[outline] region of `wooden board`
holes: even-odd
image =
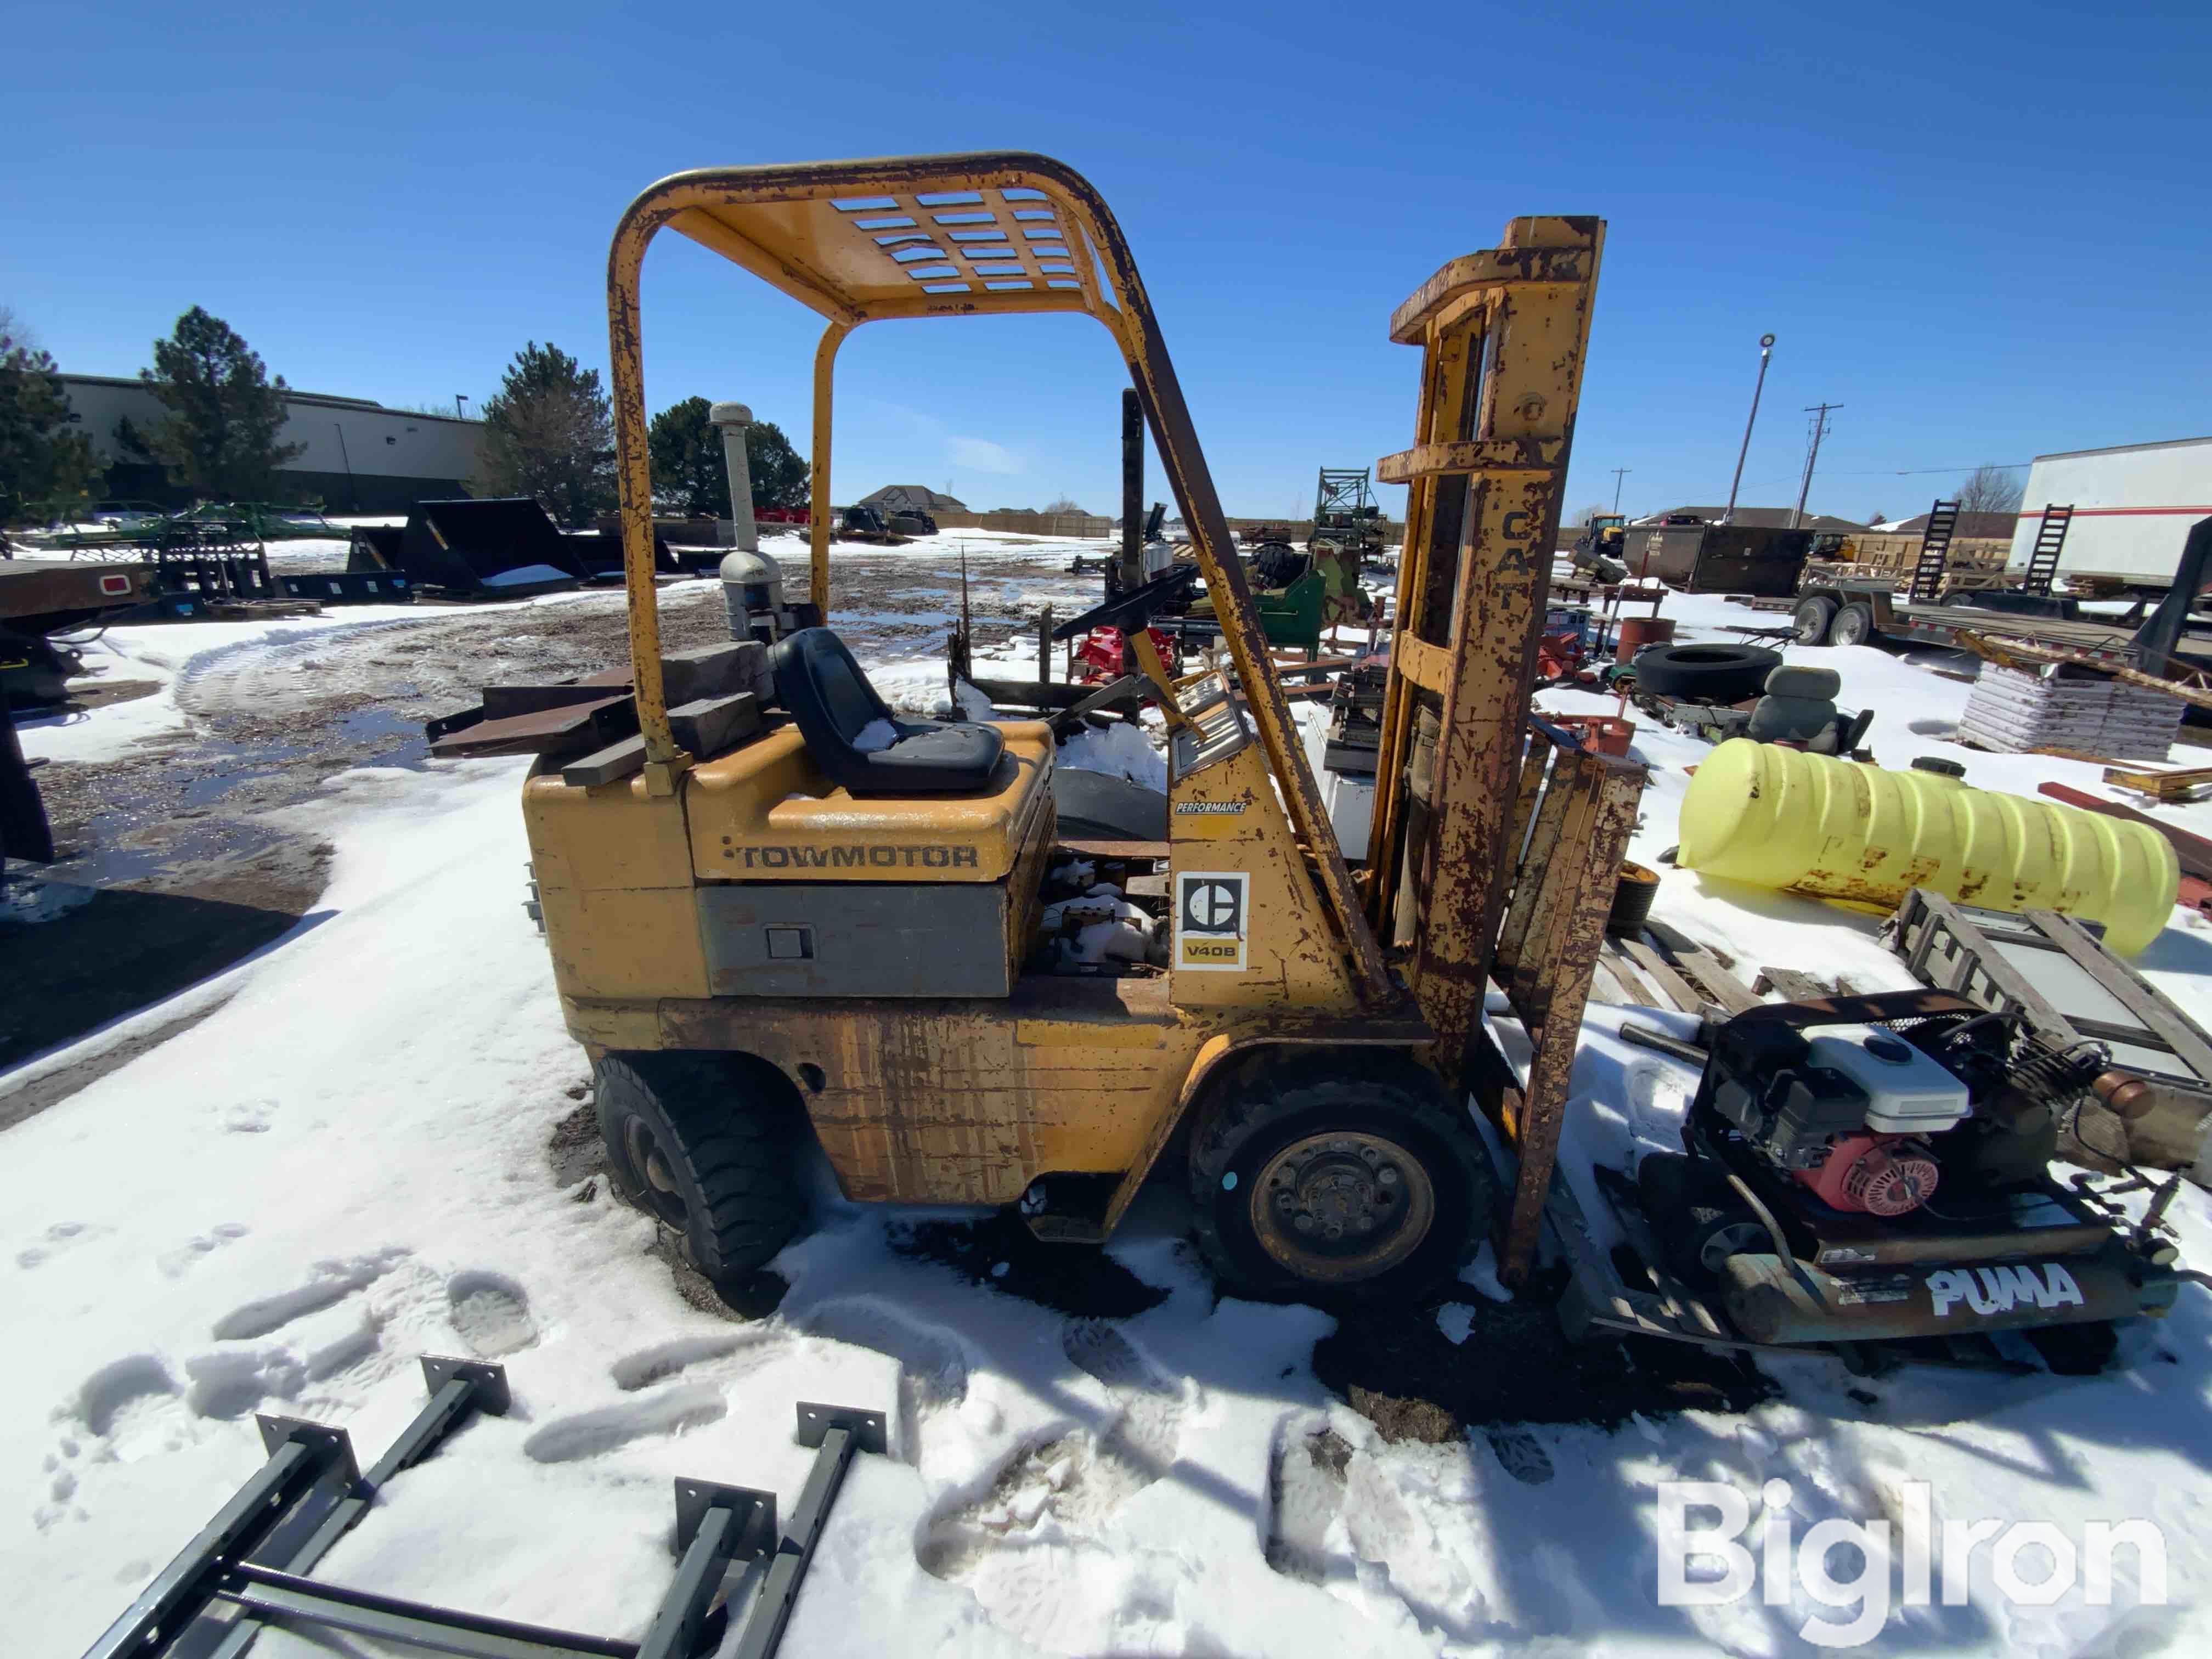
[[[1836,994],[1813,975],[1793,969],[1772,967],[1761,967],[1752,988],[1755,993],[1777,992],[1787,1001],[1798,1002],[1823,999]]]
[[[2107,765],[2103,773],[2103,782],[2153,797],[2161,802],[2172,803],[2185,800],[2197,789],[2212,786],[2212,767],[2158,770],[2148,770]]]
[[[1667,924],[1655,921],[1648,924],[1648,930],[1677,973],[1689,980],[1705,998],[1732,1015],[1761,1006],[1761,999],[1749,992],[1707,949]]]
[[[1693,988],[1650,944],[1642,939],[1630,939],[1620,942],[1625,953],[1640,972],[1663,994],[1666,1001],[1651,1006],[1670,1006],[1684,1012],[1699,1013],[1709,1000]]]

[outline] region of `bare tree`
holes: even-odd
[[[1586,505],[1577,511],[1571,520],[1573,526],[1578,527],[1588,526],[1594,519],[1608,512],[1607,507],[1601,502]]]
[[[0,335],[9,337],[15,346],[27,353],[35,354],[41,349],[39,340],[12,307],[0,302]]]
[[[1040,510],[1048,514],[1082,514],[1085,511],[1079,504],[1068,496],[1063,495],[1048,502]]]
[[[2019,477],[2019,469],[1985,464],[1977,468],[1960,487],[1956,495],[1961,513],[2004,514],[2018,512],[2024,495],[2024,480]]]

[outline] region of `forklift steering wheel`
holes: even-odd
[[[1055,641],[1063,641],[1100,627],[1113,627],[1126,636],[1146,629],[1154,617],[1179,598],[1201,573],[1196,564],[1177,567],[1120,597],[1083,613],[1055,628],[1051,637]]]

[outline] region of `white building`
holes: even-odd
[[[2057,568],[2062,575],[2114,579],[2154,589],[2171,582],[2188,530],[2197,520],[2212,515],[2212,437],[2039,455],[2032,463],[2008,562],[2009,572],[2025,571],[2047,505],[2073,507]]]
[[[278,441],[304,447],[276,472],[273,495],[283,505],[319,502],[330,513],[402,513],[422,499],[449,499],[470,493],[464,485],[477,471],[483,424],[477,420],[387,409],[370,400],[288,391],[288,416]],[[162,468],[121,448],[115,428],[125,417],[142,434],[159,424],[169,412],[144,383],[136,379],[65,374],[60,377],[73,412],[108,472],[101,490],[111,497],[188,505],[191,493],[169,483]]]

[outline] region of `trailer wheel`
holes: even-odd
[[[1224,1291],[1243,1297],[1327,1303],[1414,1300],[1450,1279],[1474,1254],[1496,1206],[1487,1158],[1464,1114],[1454,1112],[1438,1080],[1407,1057],[1370,1050],[1355,1058],[1302,1055],[1291,1062],[1275,1057],[1237,1072],[1206,1104],[1194,1135],[1188,1170],[1199,1246]]]
[[[1816,647],[1828,643],[1831,627],[1838,609],[1834,601],[1819,595],[1811,595],[1800,601],[1795,611],[1793,620],[1796,641],[1801,645]]]
[[[1830,643],[1840,647],[1854,647],[1869,643],[1875,631],[1872,606],[1862,602],[1852,602],[1843,606],[1837,615],[1830,631]]]
[[[741,1056],[672,1052],[637,1052],[606,1054],[595,1067],[596,1108],[613,1183],[626,1200],[678,1234],[685,1257],[708,1279],[720,1283],[763,1267],[795,1235],[805,1216],[799,1158],[802,1109],[775,1086],[781,1079]]]

